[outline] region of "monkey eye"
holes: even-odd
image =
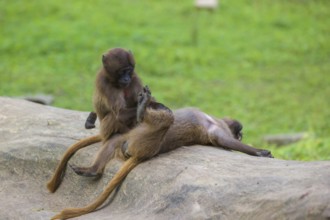
[[[119,73],[122,74],[127,74],[131,75],[133,71],[133,68],[129,66],[130,67],[126,67],[120,70]]]

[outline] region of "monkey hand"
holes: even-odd
[[[137,114],[137,122],[139,123],[143,121],[144,116],[147,106],[149,105],[152,98],[150,88],[149,90],[148,86],[145,86],[143,89],[143,91],[139,93],[138,99]]]
[[[261,150],[257,152],[257,156],[261,157],[274,158],[270,151],[266,150]]]
[[[86,129],[90,129],[95,128],[95,122],[97,118],[97,114],[94,112],[90,112],[90,113],[87,119],[86,118],[85,127]]]
[[[150,100],[151,98],[151,92],[148,86],[146,85],[147,86],[143,87],[142,93],[141,91],[138,95],[138,105],[142,104],[142,102],[145,102]]]

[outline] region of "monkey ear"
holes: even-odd
[[[106,57],[103,53],[102,58],[102,62],[105,63],[106,59]]]
[[[128,53],[128,60],[133,67],[135,67],[135,62],[134,57],[132,51],[129,50]]]

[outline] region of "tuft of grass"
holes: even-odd
[[[117,1],[95,0],[91,3],[85,0],[79,1],[49,0],[12,1],[2,0],[0,6],[0,96],[17,96],[42,92],[55,95],[55,105],[59,107],[88,111],[92,109],[91,101],[95,75],[100,65],[101,54],[109,48],[120,47],[131,49],[135,55],[137,63],[137,71],[145,83],[149,85],[155,98],[172,108],[195,106],[210,114],[220,117],[227,116],[238,119],[244,124],[245,142],[264,148],[271,148],[277,158],[300,160],[330,160],[330,113],[329,108],[330,86],[330,2],[324,0],[250,1],[236,0],[220,2],[220,6],[215,12],[197,11],[190,0],[178,1],[169,0],[158,2],[149,0],[133,1],[127,0]],[[268,134],[287,133],[306,132],[313,134],[310,138],[290,146],[278,149],[261,142],[261,136]],[[198,29],[198,44],[193,44],[192,35],[194,27]]]

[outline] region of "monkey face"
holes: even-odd
[[[233,121],[233,122],[230,127],[231,130],[233,135],[237,140],[241,141],[243,137],[242,129],[243,127],[241,123],[237,121]]]
[[[130,66],[127,67],[123,68],[118,71],[117,74],[118,77],[117,80],[119,88],[124,88],[128,87],[131,82],[134,68]]]
[[[132,53],[123,49],[119,48],[116,48],[112,49],[102,56],[102,60],[103,66],[106,71],[106,75],[108,79],[113,85],[114,86],[121,89],[128,87],[130,85],[134,71],[135,62]]]
[[[230,129],[232,134],[234,137],[236,139],[240,141],[242,140],[243,136],[242,130],[243,128],[242,124],[239,121],[235,120],[234,120],[227,118],[222,119],[224,120]]]

